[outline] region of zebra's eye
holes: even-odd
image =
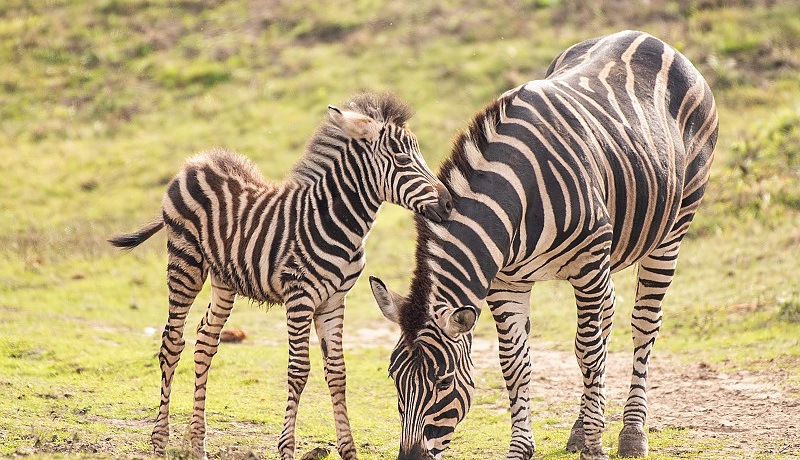
[[[439,390],[446,390],[452,386],[454,379],[453,375],[449,375],[439,380],[436,384],[436,388]]]
[[[412,159],[410,155],[405,153],[398,153],[396,154],[395,155],[395,159],[398,165],[407,165],[412,162]]]

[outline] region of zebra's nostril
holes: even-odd
[[[446,201],[445,204],[445,210],[449,212],[451,211],[453,206],[451,201]]]

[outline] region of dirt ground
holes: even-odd
[[[800,388],[791,388],[787,381],[787,371],[766,365],[769,370],[724,371],[704,362],[684,364],[677,357],[662,353],[655,349],[651,359],[648,396],[649,417],[646,428],[653,432],[669,428],[685,430],[697,440],[708,439],[722,448],[707,452],[715,458],[726,455],[732,459],[765,458],[778,454],[800,458]],[[531,385],[532,409],[546,409],[554,405],[568,407],[573,403],[576,416],[581,392],[580,375],[573,352],[552,350],[554,345],[535,341],[531,343],[534,374]],[[608,405],[622,406],[627,396],[630,382],[631,352],[615,352],[608,355],[606,384]],[[475,338],[472,355],[476,368],[476,382],[483,373],[500,375],[496,339]],[[357,330],[350,343],[365,343],[378,344],[398,335],[398,331],[389,331],[378,327]],[[620,411],[615,415],[608,415],[608,422],[621,421]],[[679,456],[692,452],[675,449],[671,452],[661,452]]]
[[[793,394],[786,382],[786,372],[781,370],[723,372],[706,363],[681,364],[677,358],[662,354],[655,350],[651,361],[648,396],[649,418],[647,425],[651,431],[673,428],[689,430],[690,437],[712,439],[725,447],[714,452],[715,458],[728,452],[731,458],[770,458],[770,453],[800,457],[800,398],[795,387]],[[543,405],[575,403],[575,414],[580,394],[580,378],[574,354],[570,352],[548,350],[547,344],[533,342],[532,347],[532,361],[535,372],[530,392],[533,398],[544,398]],[[607,365],[607,398],[610,404],[623,405],[627,395],[630,379],[631,354],[618,352],[609,354]],[[473,356],[477,372],[499,372],[496,341],[475,340]],[[620,415],[609,417],[609,421],[619,421]],[[669,453],[679,455],[679,451]]]
[[[752,459],[770,459],[779,454],[789,458],[800,458],[800,388],[787,382],[787,372],[775,366],[763,366],[763,370],[724,371],[724,366],[716,366],[702,362],[686,364],[677,357],[655,350],[651,361],[648,396],[649,416],[647,427],[651,432],[667,429],[684,430],[698,441],[709,440],[712,447],[705,452],[709,458]],[[580,376],[573,352],[553,350],[553,344],[532,341],[532,361],[534,372],[531,388],[533,412],[571,410],[577,415],[580,392]],[[627,395],[630,379],[630,352],[611,352],[607,361],[607,398],[609,407],[621,408]],[[490,377],[496,381],[500,375],[496,339],[475,338],[472,357],[476,367],[476,381]],[[346,345],[350,347],[367,346],[392,347],[399,331],[378,325],[368,328],[360,328],[347,335]],[[53,447],[45,445],[35,448],[21,448],[17,455],[25,456],[40,452],[102,452],[114,450],[109,446],[98,445]],[[704,459],[693,447],[684,449],[672,447],[667,452],[662,448],[657,452],[684,458]],[[226,458],[262,458],[247,452],[225,452],[216,455]],[[237,424],[237,431],[254,431],[254,435],[262,436],[261,427]],[[149,431],[151,422],[149,418],[136,422],[123,422]],[[612,410],[607,416],[609,423],[621,420],[621,410]],[[209,435],[214,437],[216,428],[209,426]],[[504,404],[498,409],[506,410]]]

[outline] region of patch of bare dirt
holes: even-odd
[[[786,372],[778,368],[760,371],[739,371],[725,372],[712,365],[701,362],[684,365],[675,357],[655,351],[651,360],[648,395],[649,417],[647,424],[651,432],[671,428],[689,430],[690,435],[698,439],[714,439],[723,445],[723,454],[728,453],[733,458],[752,458],[758,455],[780,454],[800,457],[800,397],[791,393],[786,382]],[[581,392],[580,375],[573,352],[548,350],[547,344],[532,342],[532,360],[534,374],[531,390],[532,397],[538,399],[533,404],[547,407],[574,403],[574,412],[576,416]],[[630,383],[631,353],[609,353],[607,364],[607,399],[609,404],[624,405]],[[497,357],[497,342],[479,339],[474,342],[473,357],[477,373],[499,373],[499,361]],[[621,420],[621,414],[609,417],[610,422]]]
[[[691,436],[699,440],[707,439],[723,446],[721,454],[728,454],[733,458],[769,457],[772,453],[800,458],[800,398],[797,387],[792,391],[786,382],[787,372],[775,364],[764,370],[727,371],[703,362],[684,364],[676,357],[655,350],[651,358],[648,396],[649,418],[646,424],[651,432],[669,429],[688,430]],[[553,350],[552,344],[533,340],[531,353],[534,372],[531,387],[534,411],[557,407],[573,407],[574,415],[578,413],[582,387],[576,359],[572,352]],[[632,361],[631,352],[613,352],[608,355],[606,385],[608,405],[624,406],[629,389]],[[379,324],[356,330],[346,336],[346,347],[380,346],[393,347],[400,332],[392,325]],[[497,339],[476,338],[473,345],[473,359],[478,380],[483,375],[500,376]],[[621,420],[621,410],[607,418],[612,422]],[[508,410],[502,405],[498,410]]]

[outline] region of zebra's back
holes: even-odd
[[[717,120],[713,97],[705,81],[685,57],[656,38],[640,32],[628,31],[578,44],[558,56],[551,65],[546,80],[533,81],[505,95],[496,131],[500,139],[516,139],[524,144],[513,149],[529,158],[530,165],[513,165],[527,196],[524,226],[528,229],[528,241],[516,245],[527,254],[518,254],[517,259],[538,268],[538,279],[568,277],[562,265],[586,248],[580,241],[588,239],[606,224],[612,228],[611,264],[614,271],[631,265],[660,245],[677,229],[687,226],[698,204],[707,180],[717,132]],[[508,155],[508,142],[501,142],[504,148],[484,148],[484,157],[492,162]],[[542,266],[549,261],[552,269]],[[530,229],[544,229],[539,234]],[[564,246],[571,239],[575,244]]]
[[[167,231],[176,237],[169,239],[175,247],[170,248],[170,253],[191,255],[202,260],[202,265],[223,280],[239,294],[261,302],[280,303],[280,293],[271,287],[259,263],[262,253],[269,250],[267,233],[279,230],[281,202],[292,197],[280,192],[280,187],[265,180],[257,168],[248,158],[228,150],[214,149],[199,154],[189,159],[167,188],[163,202],[163,213]],[[186,242],[186,247],[178,247],[177,241]]]

